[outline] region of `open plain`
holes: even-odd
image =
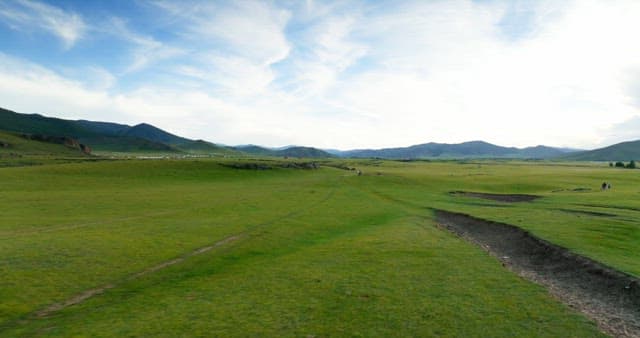
[[[635,170],[615,169],[603,164],[521,161],[422,161],[332,160],[309,161],[264,159],[193,159],[77,161],[0,169],[2,200],[0,216],[0,336],[180,336],[184,334],[206,336],[473,336],[483,331],[483,336],[600,336],[604,333],[634,337],[634,313],[626,323],[611,323],[567,304],[545,285],[532,282],[489,251],[449,231],[441,224],[441,212],[462,213],[480,219],[512,225],[542,240],[599,263],[632,279],[640,277],[640,177]],[[532,200],[517,201],[482,198],[483,194],[540,196]],[[613,183],[610,190],[600,191],[602,180]],[[638,293],[638,284],[630,283],[627,291]]]

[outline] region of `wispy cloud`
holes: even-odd
[[[123,72],[124,74],[139,71],[157,62],[177,56],[184,53],[183,49],[168,45],[150,36],[143,35],[132,30],[128,27],[126,20],[118,17],[111,17],[100,29],[103,34],[109,34],[128,43],[133,45],[132,53],[132,60],[128,67]]]
[[[198,44],[200,48],[224,51],[226,55],[233,54],[259,64],[269,65],[286,58],[290,50],[290,46],[284,33],[284,29],[292,14],[289,10],[277,7],[261,1],[237,1],[220,4],[211,2],[202,1],[177,3],[173,2],[160,2],[156,4],[170,15],[174,16],[176,21],[183,24],[180,28],[184,39]]]
[[[275,77],[273,65],[287,58],[291,48],[284,31],[291,14],[289,10],[278,8],[265,2],[253,1],[239,1],[222,4],[207,2],[188,3],[160,2],[155,4],[173,18],[174,25],[186,49],[191,49],[190,58],[175,68],[180,75],[192,76],[209,84],[215,82],[215,88],[224,88],[220,93],[232,97],[264,94],[265,89],[271,84]]]
[[[7,56],[0,60],[0,102],[11,108],[33,112],[50,112],[53,106],[60,115],[130,122],[148,121],[187,136],[226,143],[299,144],[343,148],[401,146],[429,141],[456,142],[477,138],[504,145],[528,146],[543,142],[552,145],[587,148],[609,142],[612,134],[637,135],[623,125],[635,125],[635,117],[640,115],[640,44],[634,43],[640,27],[640,3],[634,0],[610,2],[597,0],[524,2],[522,6],[507,1],[413,1],[393,2],[341,1],[271,2],[220,2],[198,1],[144,3],[140,13],[149,15],[144,22],[132,16],[91,23],[92,39],[108,41],[129,63],[113,65],[96,55],[95,61],[78,64],[79,73],[66,73],[58,64],[35,65],[28,60]],[[31,7],[18,0],[0,4],[0,10]],[[26,20],[4,21],[15,26]],[[86,70],[86,80],[78,75]]]
[[[0,16],[3,22],[12,28],[21,31],[28,32],[36,29],[47,32],[56,36],[62,40],[65,48],[71,48],[84,34],[86,30],[86,25],[82,17],[78,14],[65,11],[57,7],[36,1],[30,0],[5,0],[0,3]]]

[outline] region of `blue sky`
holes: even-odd
[[[221,1],[66,1],[2,0],[0,10],[0,106],[26,113],[40,113],[64,118],[102,120],[132,124],[147,122],[180,135],[226,144],[303,145],[343,149],[352,148],[404,146],[432,141],[449,143],[480,139],[508,146],[550,145],[589,148],[640,137],[640,131],[630,127],[640,122],[640,44],[636,43],[640,25],[640,1],[573,1]]]

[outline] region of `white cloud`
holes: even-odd
[[[261,95],[271,83],[275,76],[272,66],[288,57],[290,49],[284,30],[292,12],[258,1],[237,1],[221,5],[207,2],[189,3],[159,2],[158,6],[182,23],[178,30],[183,39],[182,43],[191,47],[192,52],[190,61],[177,68],[178,73],[210,82],[215,81],[217,86],[225,87],[223,93],[230,96]]]
[[[50,114],[57,117],[69,118],[102,119],[112,118],[116,120],[126,118],[119,112],[113,112],[108,95],[101,91],[88,90],[78,81],[71,80],[41,66],[8,56],[0,53],[0,101],[3,107],[23,112]]]
[[[640,115],[637,115],[620,123],[615,124],[601,129],[604,136],[604,140],[601,145],[604,146],[626,141],[631,141],[640,140]]]
[[[367,46],[354,40],[351,35],[357,20],[357,14],[353,12],[349,15],[335,14],[326,9],[323,16],[316,13],[313,21],[308,26],[297,38],[298,44],[297,58],[292,61],[293,67],[288,79],[284,83],[286,87],[291,93],[301,99],[320,96],[337,83],[341,74],[360,59],[367,54]]]
[[[97,119],[129,123],[148,122],[185,136],[230,144],[258,143],[271,146],[298,144],[337,148],[405,146],[429,141],[456,142],[480,139],[504,145],[526,146],[540,144],[586,148],[613,142],[612,135],[635,138],[633,130],[620,126],[633,126],[640,113],[640,44],[634,43],[640,27],[640,3],[635,1],[583,1],[538,1],[523,9],[531,16],[522,34],[505,37],[503,22],[512,10],[505,2],[442,1],[393,3],[385,8],[376,3],[299,3],[283,9],[272,3],[246,1],[229,3],[160,3],[164,30],[173,32],[171,41],[134,31],[125,20],[111,20],[111,34],[132,45],[134,58],[129,71],[148,69],[176,76],[163,81],[141,81],[131,90],[124,90],[105,68],[93,65],[78,69],[93,69],[93,81],[74,81],[58,73],[6,55],[0,58],[0,103],[18,111],[51,113],[54,106],[56,116]],[[78,79],[73,73],[63,75]]]
[[[81,16],[75,13],[63,11],[59,8],[43,3],[31,0],[7,0],[0,2],[0,16],[4,22],[14,29],[21,31],[30,31],[36,29],[43,30],[57,36],[61,40],[66,48],[70,48],[82,37],[86,30],[86,25]]]
[[[132,57],[132,61],[123,73],[125,74],[139,71],[154,64],[163,60],[169,59],[184,54],[183,50],[179,48],[167,45],[157,40],[152,37],[143,35],[135,32],[128,27],[127,23],[123,18],[113,17],[100,29],[103,33],[112,35],[133,45]]]
[[[502,13],[493,7],[467,2],[422,2],[360,21],[361,31],[372,44],[381,47],[370,51],[383,66],[363,73],[350,81],[341,83],[334,92],[342,107],[354,107],[353,112],[365,113],[375,118],[381,137],[365,142],[376,146],[404,145],[432,140],[454,142],[472,139],[483,139],[501,144],[524,146],[540,143],[589,147],[600,143],[603,137],[599,132],[601,126],[619,122],[637,113],[638,109],[627,104],[625,99],[627,91],[621,84],[620,78],[629,66],[640,64],[640,49],[633,41],[635,32],[640,31],[640,23],[632,19],[640,14],[639,3],[617,4],[581,1],[561,13],[549,14],[550,9],[545,7],[542,14],[553,18],[547,21],[537,20],[536,34],[516,43],[504,40],[495,32]]]

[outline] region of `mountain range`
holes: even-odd
[[[47,117],[37,114],[22,114],[0,108],[0,130],[33,135],[43,135],[61,137],[70,137],[90,147],[95,151],[124,152],[154,152],[177,153],[183,152],[192,153],[210,153],[233,154],[235,150],[201,140],[192,140],[175,135],[148,124],[144,123],[133,126],[107,122],[98,122],[82,120],[69,120]]]
[[[481,141],[473,141],[456,144],[437,143],[433,142],[405,147],[378,149],[361,149],[344,151],[332,149],[324,150],[312,147],[292,146],[271,148],[254,145],[245,145],[233,147],[220,145],[202,140],[194,140],[178,136],[146,123],[131,126],[123,124],[82,120],[68,120],[43,116],[38,114],[23,114],[0,108],[0,131],[22,134],[32,140],[62,140],[66,143],[77,143],[78,149],[90,149],[101,152],[167,153],[206,154],[232,156],[261,156],[284,157],[325,158],[335,157],[352,158],[418,159],[501,158],[528,159],[549,159],[595,161],[627,161],[640,158],[640,141],[624,142],[604,148],[588,151],[550,147],[541,145],[527,148],[504,147]]]
[[[398,148],[353,150],[341,152],[334,151],[334,154],[343,157],[366,158],[374,157],[392,159],[418,159],[439,158],[443,159],[460,158],[518,158],[541,159],[557,158],[567,154],[571,150],[541,146],[524,148],[506,147],[499,146],[482,141],[472,141],[456,144],[434,143],[434,142]]]

